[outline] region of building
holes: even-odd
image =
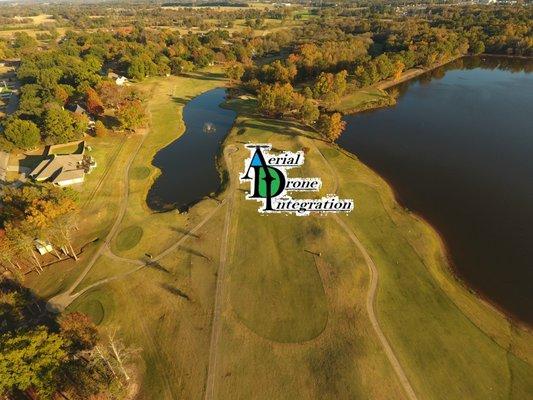
[[[40,162],[38,166],[30,172],[29,177],[39,182],[50,182],[60,186],[66,186],[83,183],[86,173],[90,173],[97,165],[94,158],[83,154],[85,149],[84,143],[82,141],[82,151],[78,154],[71,154],[59,155],[53,154]]]
[[[89,128],[93,128],[95,124],[95,122],[91,117],[89,113],[83,107],[76,103],[74,108],[73,106],[71,110],[71,111],[75,113],[75,114],[82,115],[86,116],[88,118],[89,122],[88,124]]]
[[[116,84],[120,86],[121,86],[128,82],[128,79],[126,77],[122,76],[118,77],[115,81]]]
[[[128,82],[128,80],[127,78],[123,76],[119,76],[119,75],[113,72],[109,72],[107,75],[108,78],[114,81],[117,85],[121,86]]]
[[[51,182],[60,186],[65,186],[83,182],[85,173],[83,169],[83,154],[69,154],[67,155],[54,155],[42,161],[29,175],[33,179],[39,182]]]
[[[44,255],[53,251],[53,247],[50,243],[39,239],[35,239],[34,242],[35,247],[39,253],[40,255]]]

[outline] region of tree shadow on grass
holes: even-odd
[[[183,298],[189,301],[191,300],[188,294],[187,294],[178,288],[169,284],[165,283],[160,284],[160,286],[167,291],[172,294],[178,297]]]
[[[172,97],[172,101],[178,104],[185,106],[193,97],[191,96],[180,97],[176,96],[170,96]]]
[[[171,274],[171,271],[170,271],[159,263],[160,262],[154,261],[150,261],[146,263],[146,265],[147,267],[152,268],[159,271],[163,272],[167,274]]]
[[[226,79],[223,73],[211,72],[203,72],[199,73],[191,73],[186,75],[195,79],[207,81],[225,81]]]
[[[191,232],[190,231],[183,228],[175,227],[171,227],[170,229],[175,232],[180,233],[184,235],[193,237],[197,239],[200,237],[200,236]]]
[[[44,325],[54,330],[58,329],[57,320],[57,314],[51,313],[47,308],[47,301],[28,288],[24,287],[18,282],[9,278],[4,278],[0,280],[0,334],[21,329],[30,330],[40,325]]]
[[[263,118],[257,119],[260,123],[253,122],[249,120],[243,122],[242,125],[245,128],[260,130],[264,130],[267,129],[272,132],[282,135],[292,137],[296,136],[300,136],[308,138],[314,140],[327,141],[321,137],[317,134],[315,135],[303,132],[301,129],[303,129],[302,125],[294,121],[286,120],[279,120]]]
[[[196,250],[189,247],[183,246],[179,246],[179,248],[189,254],[197,256],[203,258],[208,261],[211,261],[210,257],[207,256],[199,251]]]

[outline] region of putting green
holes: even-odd
[[[93,299],[87,302],[82,302],[77,308],[76,306],[76,311],[83,313],[89,316],[94,323],[98,325],[103,321],[105,314],[104,308],[101,302],[97,299]]]
[[[133,226],[129,226],[120,231],[117,236],[116,241],[116,246],[117,250],[122,251],[130,250],[136,246],[140,241],[143,235],[143,229],[139,226],[135,225]]]
[[[142,180],[148,178],[150,175],[150,170],[148,167],[144,166],[138,166],[133,169],[132,170],[130,174],[130,178],[136,180]]]

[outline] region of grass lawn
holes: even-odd
[[[190,77],[177,77],[173,76],[162,79],[150,79],[140,84],[140,88],[150,94],[148,109],[150,116],[150,131],[132,165],[130,170],[129,199],[127,211],[120,228],[119,232],[131,226],[140,226],[143,231],[142,237],[131,247],[119,245],[120,233],[112,244],[112,249],[123,256],[136,258],[141,257],[146,253],[157,254],[175,242],[183,233],[183,229],[194,226],[201,217],[218,205],[217,201],[206,201],[195,207],[195,212],[181,215],[177,212],[155,213],[146,206],[146,198],[148,191],[160,171],[150,163],[156,152],[179,137],[185,130],[182,118],[182,111],[185,103],[202,92],[225,85],[225,81],[219,70],[212,70],[202,74],[197,74]]]
[[[300,398],[355,399],[405,398],[404,393],[372,327],[365,306],[370,274],[363,258],[337,222],[329,216],[301,217],[257,214],[258,203],[244,200],[246,185],[241,185],[235,192],[228,247],[224,295],[221,307],[221,333],[218,343],[215,387],[216,399],[291,399]],[[532,335],[510,324],[507,319],[477,298],[453,278],[446,263],[439,237],[427,224],[398,206],[389,185],[361,162],[325,142],[311,139],[315,134],[292,122],[258,118],[250,113],[251,101],[238,100],[227,103],[241,113],[225,144],[237,145],[229,173],[236,178],[250,152],[242,146],[248,142],[271,142],[276,150],[310,148],[301,175],[322,177],[323,185],[320,195],[331,193],[339,182],[338,196],[355,199],[356,208],[351,214],[340,216],[355,232],[379,269],[379,284],[375,307],[380,323],[419,399],[525,399],[532,390]],[[184,103],[201,92],[225,84],[216,74],[192,77],[174,77],[148,80],[140,85],[149,93],[150,130],[130,170],[128,210],[111,247],[121,256],[137,259],[148,253],[157,254],[175,242],[213,210],[213,216],[201,229],[156,263],[124,277],[100,285],[79,297],[68,309],[88,312],[102,328],[119,327],[121,335],[130,346],[140,349],[136,375],[141,384],[140,399],[203,399],[207,374],[215,289],[226,207],[213,200],[203,200],[186,213],[152,213],[145,204],[146,193],[158,171],[150,164],[155,152],[179,136],[185,130],[180,116]],[[85,202],[79,242],[107,233],[117,209],[116,194],[121,185],[123,166],[140,138],[136,136],[126,140],[111,136],[91,145],[99,166],[90,176],[81,195]],[[29,279],[33,287],[42,295],[58,292],[81,269],[85,255],[78,265],[68,264]],[[79,289],[136,267],[103,255],[81,283]],[[117,157],[106,183],[95,190],[113,153]],[[88,255],[98,247],[98,242],[87,246]],[[227,189],[219,198],[227,198]]]
[[[140,270],[122,279],[115,280],[89,291],[81,296],[69,307],[69,311],[82,311],[102,320],[100,326],[105,329],[118,327],[120,335],[131,348],[139,349],[139,355],[136,359],[138,381],[142,383],[139,398],[148,399],[202,399],[206,376],[214,291],[219,252],[218,241],[224,213],[219,212],[193,236],[189,237],[181,246],[154,265]],[[133,267],[103,256],[79,286],[83,288],[101,279],[118,274]]]
[[[382,103],[388,103],[390,100],[390,96],[385,91],[374,88],[367,88],[356,90],[340,99],[339,103],[332,107],[333,110],[345,113],[351,113],[367,109],[374,108],[376,104],[383,105]]]

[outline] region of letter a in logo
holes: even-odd
[[[241,180],[253,180],[253,192],[247,197],[251,199],[265,199],[263,212],[264,211],[272,210],[272,198],[273,198],[279,195],[285,190],[286,180],[284,173],[279,169],[268,165],[261,150],[261,146],[256,146],[256,150],[252,157],[245,175],[241,176]],[[250,175],[250,171],[254,170],[253,177]]]

